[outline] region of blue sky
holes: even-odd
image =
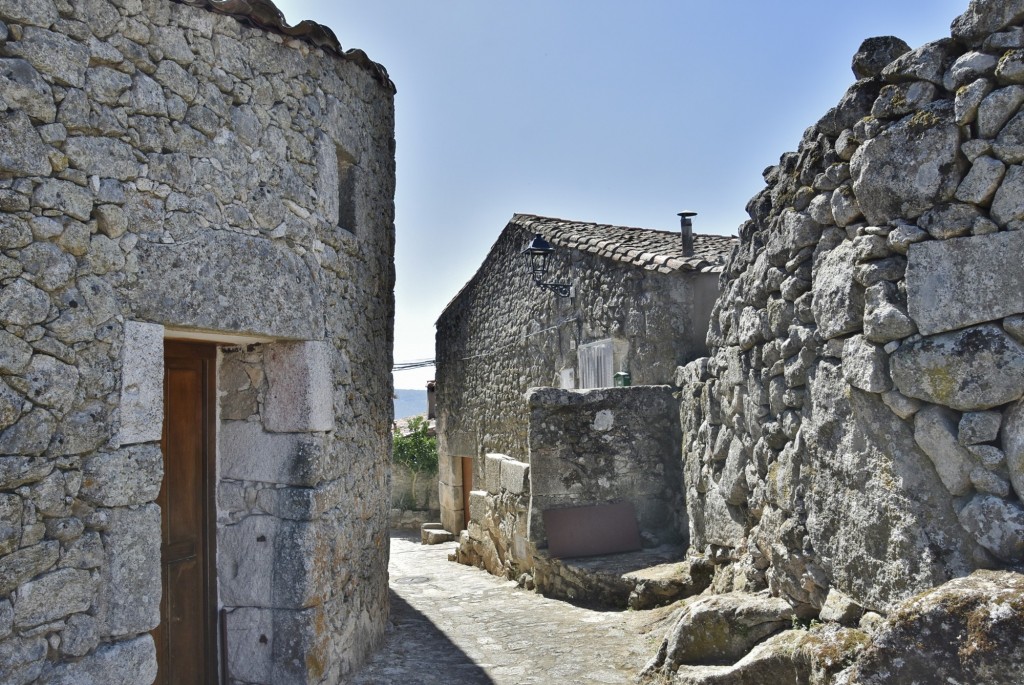
[[[290,24],[309,18],[332,27],[344,48],[359,47],[387,68],[396,84],[397,193],[396,198],[396,362],[433,357],[434,320],[476,269],[513,212],[668,230],[678,228],[678,211],[696,210],[695,231],[733,235],[745,218],[745,202],[763,186],[761,171],[797,145],[804,130],[835,104],[854,79],[849,62],[863,38],[894,34],[914,47],[949,35],[949,22],[967,8],[967,0],[860,0],[856,3],[802,0],[697,3],[686,0],[515,0],[371,0],[278,0]],[[420,388],[434,373],[429,369],[396,374],[395,387]]]

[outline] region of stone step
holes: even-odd
[[[426,523],[421,528],[421,544],[428,545],[434,545],[454,540],[454,534],[441,528],[439,524],[434,524]]]

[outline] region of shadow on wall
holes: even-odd
[[[414,608],[390,589],[391,617],[394,632],[378,655],[354,680],[354,685],[374,685],[384,682],[415,682],[424,685],[445,685],[453,682],[462,685],[494,685],[494,680],[423,614]],[[417,674],[416,681],[410,681],[408,676],[413,673]]]

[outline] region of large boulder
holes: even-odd
[[[882,225],[892,220],[916,218],[936,204],[952,200],[962,178],[959,155],[960,133],[954,120],[952,109],[938,103],[906,117],[859,147],[850,160],[854,191],[864,215],[871,224]]]
[[[983,683],[987,685],[1019,685],[1021,681],[1021,665],[1024,661],[1024,642],[1020,639],[1024,616],[1024,575],[1012,572],[978,571],[967,577],[959,578],[909,600],[896,609],[875,632],[873,642],[852,670],[849,685],[912,685],[924,683]]]
[[[733,663],[745,655],[758,643],[766,638],[791,626],[795,614],[789,604],[781,598],[737,592],[696,598],[686,603],[678,612],[655,661],[647,669],[663,668],[673,672],[682,664],[700,664]]]
[[[915,342],[901,346],[891,357],[891,375],[897,389],[904,395],[963,411],[983,410],[1017,400],[1024,394],[1024,347],[1001,327],[994,324],[985,324],[949,333],[926,337]]]

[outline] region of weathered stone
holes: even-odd
[[[219,532],[217,561],[221,600],[228,606],[263,606],[295,609],[321,603],[327,586],[323,582],[330,571],[328,533],[317,523],[281,520],[268,516],[248,516],[237,524],[223,527]]]
[[[40,544],[22,548],[0,559],[0,595],[6,595],[26,581],[53,567],[57,562],[60,544],[55,541],[47,541]]]
[[[915,438],[919,446],[931,459],[943,483],[952,495],[957,496],[965,494],[969,491],[971,483],[970,474],[974,464],[970,453],[957,443],[956,415],[943,407],[935,406],[928,406],[918,412],[915,417]]]
[[[86,531],[81,537],[64,545],[61,554],[59,568],[74,568],[89,569],[101,567],[105,559],[103,546],[99,532],[93,531]]]
[[[910,46],[896,36],[882,36],[869,38],[863,41],[852,59],[852,69],[857,79],[878,77],[885,67],[897,58],[911,50]]]
[[[1010,119],[1024,102],[1024,86],[1016,85],[997,89],[986,95],[979,105],[977,115],[977,121],[978,137],[986,139],[994,139]]]
[[[41,408],[36,408],[23,415],[16,423],[0,433],[0,455],[17,455],[36,456],[42,454],[48,447],[56,428],[56,423],[51,413]]]
[[[278,343],[267,347],[266,369],[269,386],[263,406],[263,425],[269,432],[312,432],[334,430],[333,389],[331,385],[331,347],[325,342],[303,342],[299,343]]]
[[[92,210],[92,197],[89,191],[71,182],[52,179],[47,179],[37,187],[33,193],[33,203],[42,208],[58,210],[80,220],[88,220]]]
[[[877,97],[881,85],[877,79],[860,79],[847,89],[837,105],[826,113],[816,124],[817,129],[829,136],[838,136],[841,131],[852,128],[856,123],[869,115],[873,103]]]
[[[160,508],[155,504],[149,504],[136,509],[109,509],[109,528],[102,533],[106,556],[99,592],[99,600],[103,609],[101,616],[102,634],[116,637],[127,636],[150,631],[160,623],[161,569],[160,561],[161,519]]]
[[[11,553],[18,548],[22,533],[22,499],[15,494],[0,494],[0,556]]]
[[[115,507],[144,504],[153,501],[159,492],[163,476],[163,458],[158,445],[142,445],[135,447],[126,447],[114,452],[98,453],[83,460],[81,495],[85,500],[100,506]]]
[[[1018,0],[972,0],[967,10],[953,21],[951,27],[951,35],[959,42],[969,46],[977,45],[990,34],[1001,30],[1024,19],[1024,5]]]
[[[60,85],[79,88],[85,85],[85,76],[89,58],[89,51],[87,47],[59,33],[35,27],[26,27],[21,40],[7,45],[9,53],[22,57],[29,62],[39,71],[50,76]]]
[[[888,357],[882,348],[867,341],[864,336],[856,335],[844,340],[842,359],[843,377],[853,386],[869,392],[880,393],[890,390],[892,385],[888,370]]]
[[[45,292],[33,286],[25,280],[20,278],[0,289],[0,321],[21,326],[27,326],[44,321],[49,313],[50,305],[50,298]]]
[[[140,169],[131,147],[127,143],[111,138],[80,136],[68,138],[65,144],[65,152],[72,166],[81,170],[88,174],[124,180],[138,178]]]
[[[1011,335],[1020,342],[1024,343],[1024,315],[1015,315],[1005,318],[1003,321],[1003,328]]]
[[[903,603],[876,629],[872,640],[854,667],[850,683],[858,685],[910,685],[914,683],[938,682],[983,683],[995,685],[1011,685],[1019,680],[1017,666],[1024,657],[1024,646],[1019,639],[1018,624],[1022,620],[1021,599],[1024,595],[1024,577],[1013,572],[977,571],[967,577],[958,578]]]
[[[993,495],[999,498],[1006,498],[1010,492],[1010,483],[1006,478],[999,474],[982,466],[976,466],[971,470],[970,479],[973,486],[979,493],[985,493]],[[969,447],[968,450],[974,456],[975,450]]]
[[[963,414],[959,423],[958,432],[958,440],[960,444],[966,446],[989,442],[996,440],[1000,429],[1002,417],[1001,413],[996,411],[984,411],[980,412],[968,412]]]
[[[863,215],[856,196],[852,188],[849,184],[844,184],[836,188],[832,194],[830,202],[833,221],[837,226],[844,227],[849,225],[860,219]]]
[[[969,51],[956,58],[944,78],[943,84],[946,89],[954,92],[962,86],[981,77],[991,76],[996,70],[997,59],[992,55],[976,51]]]
[[[507,459],[501,466],[501,473],[500,478],[501,488],[510,493],[518,495],[529,492],[529,464],[511,459]]]
[[[864,608],[852,599],[836,589],[831,589],[821,610],[820,617],[822,621],[836,622],[849,627],[857,626],[861,617],[864,613]]]
[[[48,649],[48,643],[45,637],[41,636],[33,637],[15,637],[0,642],[0,673],[4,674],[6,680],[19,685],[25,685],[36,682],[43,669]]]
[[[32,348],[19,338],[0,329],[0,373],[11,374],[20,374],[27,368],[32,354]]]
[[[875,343],[884,343],[905,338],[917,332],[917,327],[897,302],[896,287],[890,282],[884,281],[868,287],[865,292],[864,337]]]
[[[999,132],[993,144],[993,150],[996,157],[1008,164],[1019,164],[1024,162],[1024,113],[1019,112],[1008,121]]]
[[[163,342],[164,326],[136,321],[126,321],[124,325],[124,362],[121,373],[120,406],[120,425],[117,435],[117,442],[122,445],[160,440],[163,420],[163,397],[164,389]]]
[[[679,664],[695,664],[737,660],[763,639],[790,626],[794,615],[792,608],[783,599],[743,593],[729,593],[705,597],[695,598],[682,607],[675,618],[675,623],[666,636],[663,647],[665,652],[664,663],[673,671]]]
[[[803,487],[803,503],[806,513],[806,534],[799,526],[782,527],[763,543],[802,552],[804,534],[815,551],[814,556],[787,572],[787,596],[794,595],[811,580],[810,569],[820,565],[820,606],[828,589],[835,587],[866,608],[886,610],[897,602],[969,569],[975,544],[961,526],[950,503],[950,497],[928,455],[919,448],[910,425],[896,416],[878,396],[848,386],[836,362],[821,360],[810,381],[810,404],[800,430],[806,442],[797,487]],[[958,449],[954,422],[949,439]]]
[[[869,641],[869,636],[859,630],[828,625],[814,626],[809,630],[798,629],[788,630],[773,636],[755,646],[748,654],[734,664],[726,665],[681,665],[674,669],[666,669],[666,677],[670,672],[672,685],[761,685],[768,683],[840,682],[832,677],[842,677],[841,671],[844,664],[854,659]],[[662,665],[656,659],[643,671],[644,676],[652,674]]]
[[[0,90],[3,94],[2,99],[7,103],[9,108],[22,110],[32,118],[44,122],[53,122],[56,114],[51,88],[28,62],[20,59],[0,59]]]
[[[36,242],[24,249],[19,256],[24,270],[23,277],[30,281],[38,287],[48,292],[52,292],[66,285],[74,277],[77,266],[73,256],[65,252],[53,243],[42,243]]]
[[[1018,402],[1006,412],[1000,432],[1000,437],[1003,447],[1010,479],[1018,498],[1024,500],[1024,402]]]
[[[852,242],[844,242],[826,255],[819,265],[814,276],[813,302],[812,307],[819,332],[824,338],[828,339],[860,330],[862,323],[864,307],[863,290],[854,280],[854,263],[856,252]]]
[[[891,358],[891,373],[897,387],[903,394],[963,411],[972,411],[986,409],[1018,399],[1024,391],[1024,347],[996,325],[984,325],[951,333],[928,337],[900,348]]]
[[[986,204],[992,199],[1000,185],[1007,167],[999,160],[986,156],[975,159],[971,168],[958,188],[955,197],[959,200],[981,205]]]
[[[994,221],[1002,227],[1006,227],[1010,223],[1024,219],[1024,200],[1021,195],[1024,191],[1024,166],[1014,165],[1008,168],[1000,185],[993,198],[990,215]]]
[[[924,336],[947,331],[1024,312],[1024,275],[1014,266],[1024,261],[1024,232],[1004,232],[986,236],[968,237],[945,241],[931,241],[913,245],[908,250],[907,291],[909,314]]]
[[[1024,83],[1024,51],[1016,49],[1006,51],[999,60],[995,72],[997,79],[1002,83],[1010,83],[1017,84]]]
[[[11,0],[4,5],[0,14],[3,20],[46,28],[57,22],[60,17],[56,7],[44,0]]]
[[[221,425],[218,434],[220,467],[222,478],[294,485],[312,486],[334,478],[344,470],[345,465],[338,460],[330,459],[323,436],[300,433],[266,433],[260,424],[241,421],[230,421]]]
[[[123,235],[127,229],[127,219],[124,211],[120,206],[116,205],[104,204],[106,205],[98,205],[94,208],[93,213],[97,221],[97,227],[105,236],[115,239]]]
[[[66,620],[66,625],[61,634],[61,650],[64,654],[75,657],[84,656],[99,644],[98,622],[95,618],[87,614],[74,614]]]
[[[982,78],[957,90],[954,102],[954,113],[956,123],[962,126],[977,120],[979,108],[982,102],[991,91],[993,87],[990,81]]]
[[[952,40],[948,39],[941,39],[921,46],[896,58],[883,69],[881,75],[886,82],[897,82],[921,80],[928,81],[938,86],[943,86],[943,76],[953,60],[956,48]]]
[[[952,112],[942,107],[931,106],[894,124],[879,135],[861,145],[850,161],[854,192],[861,210],[870,223],[880,225],[898,218],[915,218],[936,203],[951,200],[961,179],[957,154],[960,140],[959,131],[953,120]],[[915,173],[907,174],[906,169],[913,169]]]
[[[1003,561],[1012,563],[1020,561],[1024,556],[1024,508],[1018,503],[987,494],[978,494],[960,511],[959,518],[964,527],[978,538],[979,543]]]
[[[96,583],[90,574],[86,571],[71,569],[62,569],[43,575],[20,586],[14,603],[15,619],[15,626],[21,628],[35,626],[62,618],[71,614],[88,610],[91,604]]]
[[[99,647],[91,654],[77,661],[61,663],[48,672],[40,681],[41,685],[148,685],[156,680],[157,672],[156,652],[152,636],[147,634],[133,639],[116,642]]]
[[[924,81],[912,81],[914,82],[887,85],[883,87],[878,98],[873,105],[871,115],[878,119],[894,119],[915,112],[936,99],[938,88],[934,84]]]
[[[24,375],[25,384],[24,391],[33,402],[60,412],[66,412],[74,402],[79,380],[79,371],[74,367],[47,355],[35,354],[32,359]]]
[[[230,314],[237,329],[258,334],[310,340],[321,338],[324,324],[324,305],[309,269],[301,258],[273,241],[219,231],[199,234],[193,242],[177,245],[152,245],[141,241],[135,248],[139,266],[138,282],[129,291],[130,302],[138,317],[173,324],[212,329],[220,329],[225,311],[219,303],[225,301],[231,302]],[[251,264],[276,264],[274,273],[252,270]]]

